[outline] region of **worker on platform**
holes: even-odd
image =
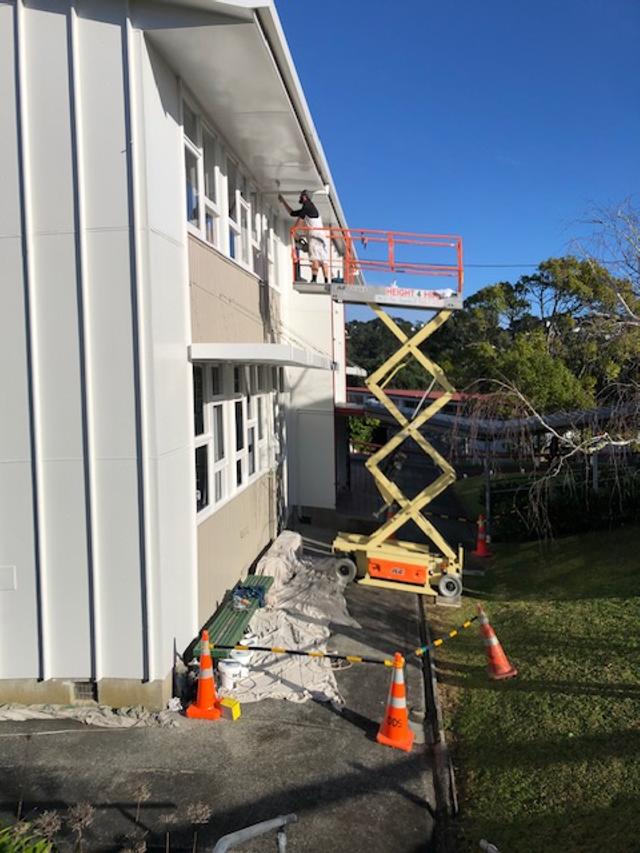
[[[307,190],[303,190],[299,197],[300,209],[294,211],[280,193],[279,199],[290,215],[297,219],[295,226],[304,226],[310,230],[306,232],[308,243],[308,251],[311,264],[312,282],[317,282],[318,271],[321,267],[326,283],[330,282],[328,266],[328,239],[323,227],[322,219]]]

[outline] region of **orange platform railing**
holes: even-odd
[[[324,257],[331,279],[346,284],[364,284],[364,272],[378,272],[432,277],[455,278],[457,294],[461,296],[463,288],[463,261],[462,238],[454,235],[442,235],[407,232],[332,227],[312,228],[305,226],[292,226],[291,231],[291,249],[294,281],[309,281],[306,273],[310,273],[314,257]]]

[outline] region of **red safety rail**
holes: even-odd
[[[363,284],[360,274],[369,271],[457,279],[457,294],[462,296],[463,282],[463,261],[462,238],[454,235],[440,235],[366,229],[350,229],[335,227],[312,228],[305,226],[293,226],[291,230],[292,261],[294,281],[305,280],[302,271],[310,269],[311,262],[305,251],[300,249],[300,241],[305,241],[307,245],[319,236],[324,237],[332,280],[338,271],[339,278],[346,284]],[[449,256],[449,260],[435,262],[434,254]]]

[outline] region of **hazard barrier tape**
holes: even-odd
[[[345,661],[352,663],[375,664],[393,667],[394,663],[393,659],[380,659],[355,655],[340,655],[332,653],[320,651],[307,651],[287,649],[282,647],[275,647],[249,646],[240,644],[236,645],[221,645],[210,643],[210,647],[212,651],[217,649],[227,651],[235,650],[239,651],[266,652],[278,655],[283,654],[316,658],[325,658],[330,660]],[[199,653],[199,643],[196,648]]]
[[[454,628],[445,635],[434,640],[430,644],[424,645],[416,649],[414,653],[419,656],[423,655],[428,651],[441,645],[447,640],[455,637],[459,635],[460,631],[469,628],[474,622],[478,620],[479,616],[475,615],[464,622],[458,628]]]
[[[383,659],[354,655],[343,655],[317,650],[312,651],[294,650],[281,647],[251,646],[239,644],[235,645],[221,645],[210,642],[210,650],[264,652],[279,655],[290,655],[349,662],[355,664],[366,664],[383,665],[387,667],[394,667],[393,659]],[[432,641],[432,643],[415,649],[414,654],[418,656],[424,655],[427,651],[440,646],[447,640],[456,637],[461,631],[470,627],[479,617],[475,615],[463,623],[457,628],[453,629],[446,634]],[[200,643],[196,645],[196,653],[200,652]]]

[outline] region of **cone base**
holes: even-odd
[[[512,678],[517,676],[518,672],[517,668],[511,667],[510,669],[504,672],[499,673],[493,672],[489,667],[488,671],[489,677],[493,680],[502,680]]]
[[[404,738],[396,739],[398,738],[392,739],[381,733],[377,734],[376,739],[378,743],[394,748],[400,749],[407,752],[410,752],[412,748],[414,740],[414,732],[409,731]]]
[[[190,704],[186,710],[186,716],[193,719],[199,719],[216,720],[222,718],[222,711],[216,706],[206,709],[199,708],[194,704]]]
[[[485,558],[492,557],[493,553],[489,551],[480,552],[476,550],[475,550],[471,552],[472,556],[474,556],[480,558]]]

